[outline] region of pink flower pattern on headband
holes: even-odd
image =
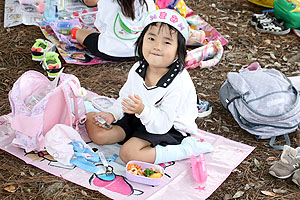
[[[170,19],[170,21],[174,23],[178,22],[178,20],[177,16],[173,15],[172,16]]]
[[[157,18],[156,14],[152,15],[154,16],[150,15],[150,20],[152,21]]]
[[[160,14],[159,18],[162,19],[166,19],[167,13],[165,12],[160,12]]]
[[[170,25],[177,29],[184,37],[187,41],[189,37],[189,28],[187,23],[185,19],[178,13],[177,12],[170,9],[159,9],[161,10],[156,10],[154,11],[146,17],[143,23],[143,27],[144,27],[154,22],[156,22],[165,23]]]
[[[184,26],[181,22],[179,25],[178,23],[178,27],[182,30],[181,31],[186,28]]]

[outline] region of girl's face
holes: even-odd
[[[150,67],[165,68],[172,64],[177,57],[177,52],[178,42],[177,37],[178,32],[174,30],[170,30],[168,26],[166,25],[160,26],[162,25],[158,22],[155,26],[151,26],[147,31],[144,36],[142,49],[143,55],[145,59],[148,63]]]

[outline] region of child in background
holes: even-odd
[[[189,29],[185,19],[176,12],[169,9],[161,9],[150,13],[146,18],[144,24],[144,28],[136,43],[136,50],[139,61],[133,65],[128,75],[128,79],[120,91],[119,97],[112,107],[106,112],[92,113],[87,114],[86,128],[89,136],[94,143],[103,144],[123,143],[120,152],[120,158],[126,163],[132,160],[137,160],[155,164],[184,159],[188,158],[192,155],[198,156],[201,153],[210,152],[214,149],[209,143],[197,141],[191,134],[197,134],[197,126],[194,120],[197,118],[196,93],[194,85],[185,67],[186,45],[189,35]],[[113,124],[112,129],[107,129],[94,119],[98,116],[102,117],[108,124]]]
[[[151,11],[156,10],[153,0],[82,0],[87,6],[92,6],[97,4],[98,10],[94,24],[99,32],[85,29],[79,29],[78,27],[74,27],[71,32],[73,38],[88,49],[92,54],[105,60],[120,61],[130,61],[135,60],[134,44],[142,29],[142,22],[145,16]]]

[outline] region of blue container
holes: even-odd
[[[70,35],[71,34],[72,24],[73,23],[69,22],[61,21],[62,22],[58,22],[57,25],[57,26],[59,33],[66,35]]]

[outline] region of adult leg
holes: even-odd
[[[124,140],[126,135],[125,134],[124,130],[119,126],[115,125],[110,129],[103,128],[98,126],[95,122],[93,118],[93,117],[95,113],[93,112],[91,112],[86,114],[87,119],[85,123],[85,125],[88,135],[90,138],[94,143],[103,145],[104,144],[112,144],[120,142]]]
[[[156,155],[155,148],[151,147],[149,142],[140,138],[132,137],[122,145],[119,155],[122,160],[126,163],[132,160],[136,160],[150,163],[154,163]]]

